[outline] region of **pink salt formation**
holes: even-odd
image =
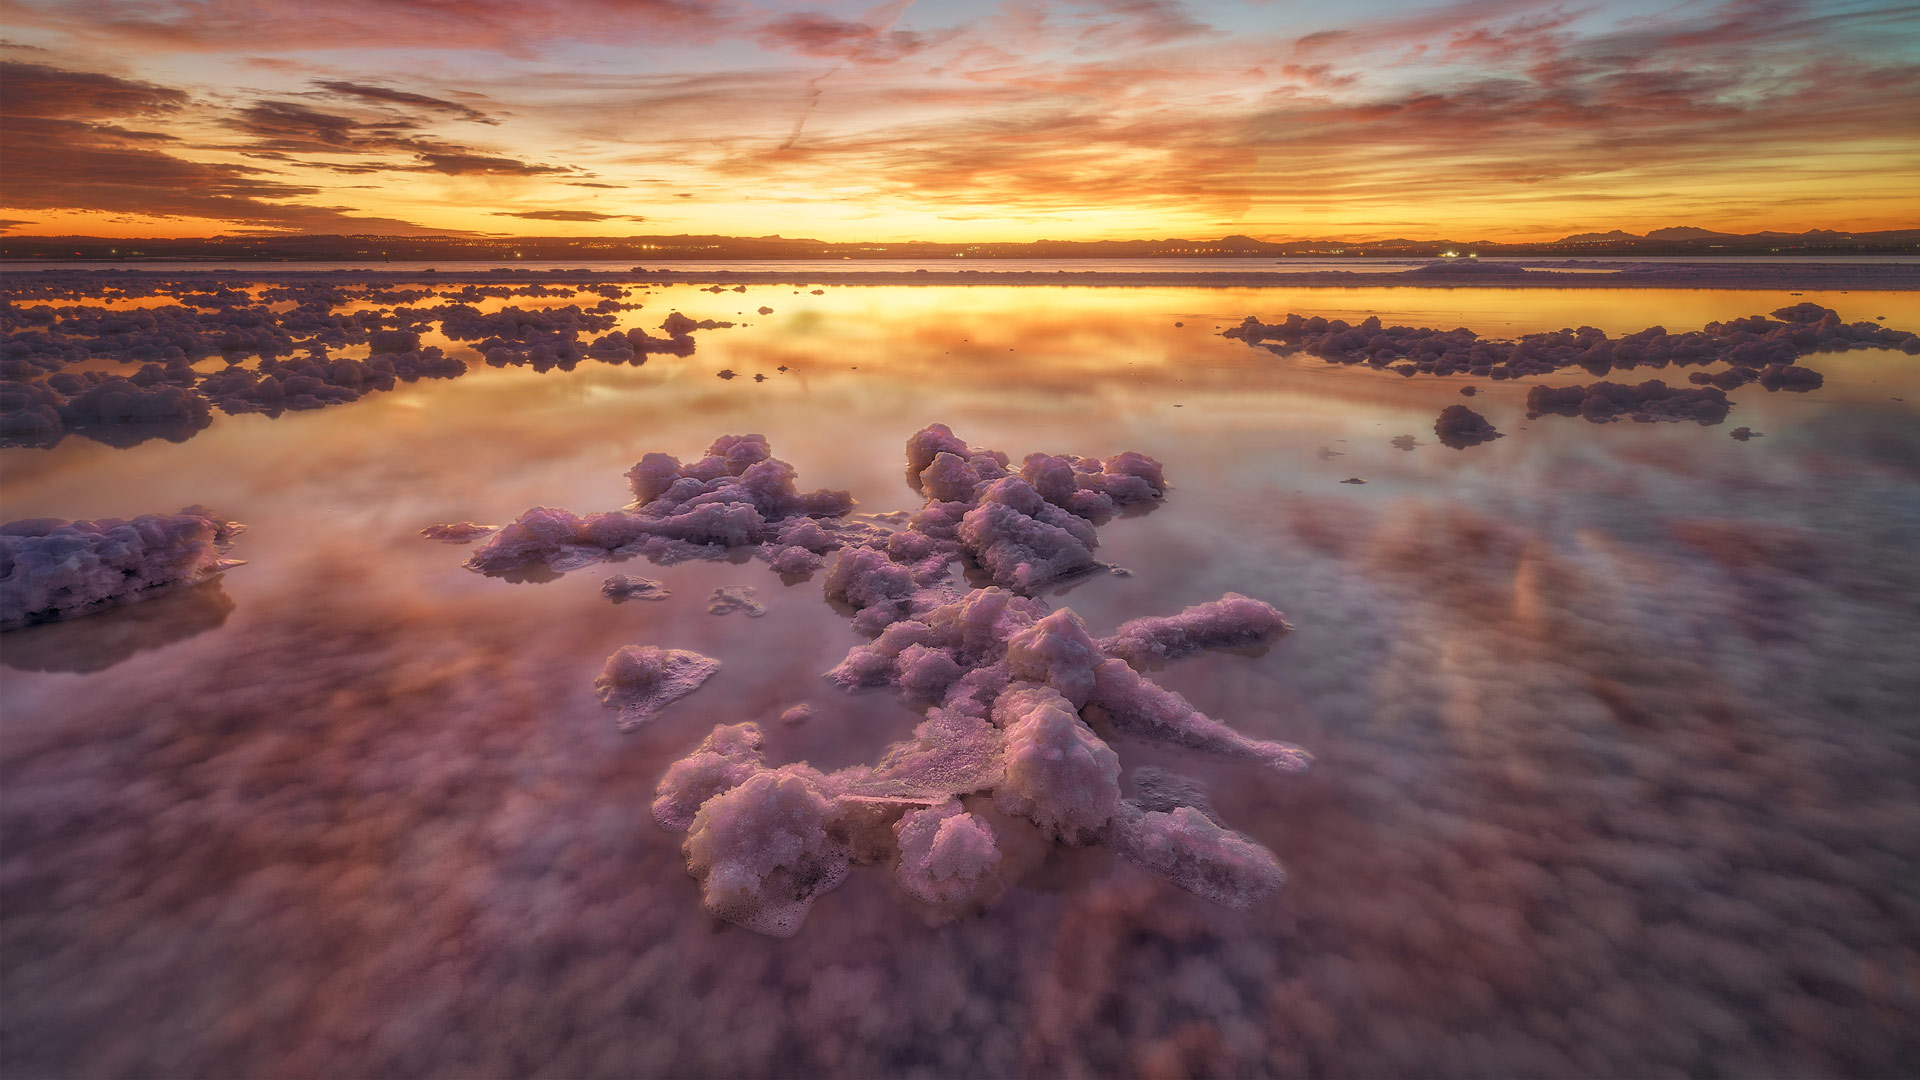
[[[1529,389],[1527,404],[1529,418],[1552,414],[1580,417],[1599,424],[1625,419],[1637,422],[1690,421],[1706,426],[1723,422],[1732,406],[1724,391],[1712,385],[1692,389],[1671,387],[1659,380],[1650,380],[1634,385],[1603,381],[1583,386],[1550,387],[1539,384]]]
[[[224,520],[197,505],[172,515],[146,514],[127,520],[25,519],[0,525],[0,630],[88,614],[204,581],[239,562],[223,557],[245,526]]]
[[[657,602],[667,599],[672,593],[661,581],[622,574],[614,574],[602,581],[601,591],[603,595],[617,603],[633,600]]]
[[[702,655],[684,650],[668,650],[653,646],[625,646],[609,657],[593,688],[605,707],[618,711],[618,725],[621,730],[631,730],[645,723],[660,711],[696,690],[719,669],[718,662]]]
[[[1285,880],[1272,853],[1222,824],[1194,785],[1144,783],[1132,800],[1122,791],[1119,755],[1108,739],[1121,734],[1292,774],[1308,769],[1312,758],[1294,746],[1244,735],[1143,674],[1203,650],[1264,648],[1290,630],[1280,611],[1234,592],[1172,615],[1132,619],[1100,639],[1072,609],[1053,609],[1039,592],[1097,569],[1098,528],[1124,506],[1155,503],[1168,489],[1160,462],[1134,452],[1102,457],[1030,453],[1016,469],[1007,453],[975,447],[936,423],[907,440],[908,480],[927,497],[919,512],[847,521],[854,502],[845,492],[796,493],[794,471],[757,435],[722,437],[693,465],[650,453],[628,473],[637,502],[627,510],[583,517],[539,507],[500,531],[467,565],[493,573],[539,561],[560,569],[627,552],[665,561],[752,548],[775,568],[826,566],[825,597],[853,610],[854,629],[868,638],[825,676],[841,688],[888,687],[924,714],[909,737],[887,748],[876,763],[824,773],[803,762],[770,765],[756,723],[721,725],[661,779],[652,809],[660,826],[688,833],[683,850],[711,914],[757,932],[784,937],[798,931],[812,903],[860,864],[890,863],[905,894],[949,913],[985,903],[998,892],[1001,843],[993,825],[963,801],[980,798],[1057,844],[1103,844],[1146,871],[1229,907],[1250,908]],[[693,654],[630,646],[612,657],[595,688],[632,725],[698,685],[717,665]],[[717,589],[714,611],[752,603],[747,587]],[[955,583],[958,562],[979,567],[992,584],[970,589]],[[815,715],[810,707],[781,715],[787,724]]]
[[[1733,385],[1755,379],[1780,390],[1818,386],[1818,373],[1794,366],[1797,360],[1812,353],[1883,347],[1920,355],[1920,335],[1863,321],[1845,324],[1834,310],[1803,302],[1761,316],[1709,323],[1703,329],[1674,334],[1659,325],[1616,338],[1590,326],[1533,334],[1510,340],[1484,338],[1466,328],[1447,330],[1384,325],[1376,315],[1354,325],[1340,320],[1291,314],[1281,323],[1267,324],[1252,316],[1223,334],[1283,355],[1301,352],[1335,363],[1362,364],[1403,374],[1466,375],[1505,379],[1542,375],[1577,366],[1596,376],[1643,367],[1727,365]]]
[[[493,532],[496,527],[470,522],[436,523],[422,529],[420,535],[424,538],[448,543],[463,544]]]
[[[613,364],[642,364],[651,352],[689,357],[696,348],[690,332],[734,325],[673,314],[662,324],[669,336],[657,338],[640,329],[616,330],[628,290],[611,284],[511,287],[473,284],[445,291],[400,288],[393,282],[296,281],[256,290],[247,280],[99,277],[37,274],[0,283],[0,446],[51,447],[72,433],[121,447],[154,438],[182,441],[212,424],[212,413],[278,415],[344,404],[421,379],[455,378],[467,373],[467,362],[421,340],[437,326],[446,339],[469,344],[488,365],[570,370],[585,358]],[[598,303],[483,312],[472,303],[511,296],[569,297],[598,295]],[[173,301],[159,306],[55,305],[34,300],[132,300],[156,295]],[[89,360],[119,364],[125,372],[78,367]],[[212,358],[227,366],[206,372],[194,365]],[[338,350],[365,348],[365,358],[338,355]]]
[[[1487,442],[1503,437],[1485,417],[1464,405],[1449,405],[1441,412],[1434,425],[1435,434],[1442,445],[1457,450]]]
[[[483,573],[505,573],[543,562],[554,570],[574,569],[618,555],[641,555],[664,563],[693,558],[721,559],[736,548],[764,545],[793,565],[803,560],[786,548],[816,555],[839,547],[848,536],[865,536],[869,528],[837,521],[852,510],[855,500],[845,491],[797,492],[793,466],[774,458],[764,435],[721,437],[700,460],[685,465],[665,454],[648,454],[627,473],[636,500],[630,507],[580,516],[561,509],[534,507],[503,528],[468,560],[467,567]]]
[[[914,433],[907,444],[908,479],[927,496],[916,514],[861,522],[840,521],[853,504],[843,492],[795,496],[792,469],[774,459],[760,436],[723,437],[692,467],[652,453],[629,473],[638,502],[632,510],[580,520],[564,511],[537,509],[504,530],[469,564],[484,569],[636,546],[640,554],[679,557],[656,542],[702,543],[717,551],[754,545],[777,566],[785,549],[833,557],[822,584],[827,597],[854,610],[853,627],[869,638],[826,675],[843,689],[886,686],[924,713],[910,736],[886,749],[875,763],[824,773],[804,763],[770,764],[756,723],[722,724],[660,780],[652,812],[663,828],[686,831],[685,854],[711,914],[758,932],[782,936],[797,932],[811,904],[860,864],[890,863],[903,893],[938,910],[957,911],[988,902],[1001,886],[999,828],[965,802],[981,799],[1055,843],[1106,845],[1139,867],[1217,902],[1244,909],[1272,893],[1285,879],[1270,851],[1221,824],[1201,796],[1178,784],[1141,785],[1140,802],[1126,797],[1113,736],[1130,736],[1294,774],[1312,760],[1295,747],[1242,734],[1142,673],[1207,649],[1262,648],[1289,630],[1278,610],[1238,593],[1170,615],[1129,620],[1101,639],[1070,608],[1054,609],[1037,593],[1097,568],[1098,526],[1125,505],[1153,503],[1167,491],[1161,464],[1137,452],[1100,457],[1030,454],[1015,468],[1008,454],[970,446],[942,424]],[[614,656],[597,686],[610,704],[653,707],[711,672],[696,656],[630,648]],[[965,589],[951,571],[964,561],[981,568],[993,584]]]
[[[766,615],[766,606],[755,599],[756,590],[752,586],[737,585],[717,587],[709,596],[708,613],[722,615],[741,612],[753,619]]]

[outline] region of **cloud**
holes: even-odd
[[[443,0],[345,0],[319,5],[293,0],[254,0],[245,4],[201,0],[17,0],[9,5],[9,21],[18,26],[59,30],[87,42],[131,44],[146,52],[223,52],[242,44],[247,50],[376,49],[481,50],[525,57],[552,43],[578,40],[663,43],[710,41],[726,30],[733,13],[727,4],[702,0],[551,0],[535,5],[516,0],[465,0],[454,9]]]
[[[448,113],[458,119],[497,126],[499,121],[478,110],[455,102],[420,94],[383,87],[360,84],[341,80],[315,80],[313,85],[327,92],[381,104],[410,106]]]
[[[228,127],[252,139],[245,148],[253,153],[279,153],[377,155],[404,155],[412,159],[385,166],[393,170],[437,172],[446,175],[508,175],[531,176],[567,173],[570,169],[486,154],[473,148],[412,133],[421,123],[414,118],[382,116],[370,120],[317,110],[302,104],[282,101],[261,101],[237,111],[228,121]]]
[[[0,83],[5,85],[4,114],[10,117],[89,119],[157,115],[177,111],[189,102],[189,95],[176,89],[97,73],[70,71],[43,64],[0,60]]]
[[[844,21],[819,12],[801,12],[771,20],[761,28],[757,41],[766,48],[794,51],[808,56],[841,58],[862,63],[885,63],[899,60],[919,52],[939,40],[913,31],[891,30],[861,22]]]
[[[593,211],[573,210],[537,210],[533,211],[494,211],[490,215],[534,220],[568,222],[598,222],[615,220],[646,221],[647,217],[636,215],[605,214]]]
[[[192,99],[182,91],[95,73],[70,71],[37,64],[5,64],[6,94],[0,101],[0,160],[5,160],[5,205],[12,209],[93,211],[159,217],[194,217],[268,228],[351,233],[426,231],[398,219],[353,216],[349,208],[285,202],[323,194],[320,188],[277,181],[264,169],[239,164],[198,162],[176,155],[181,140],[165,132],[133,129],[104,121],[119,118],[154,119],[185,109]]]
[[[1155,45],[1211,32],[1211,26],[1193,17],[1181,0],[1092,0],[1091,6],[1102,14],[1118,17],[1098,22],[1081,33],[1081,40],[1104,45],[1127,44]]]

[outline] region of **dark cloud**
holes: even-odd
[[[525,56],[544,43],[571,40],[617,40],[659,43],[709,40],[726,28],[731,13],[725,4],[701,0],[556,0],[534,5],[515,0],[468,0],[453,6],[442,0],[342,0],[320,6],[295,0],[256,0],[246,3],[209,3],[204,0],[27,0],[9,5],[9,21],[18,26],[45,26],[101,41],[129,43],[146,50],[225,51],[237,44],[259,51],[304,50],[316,48],[489,50]]]
[[[490,216],[502,216],[533,220],[572,222],[598,222],[615,220],[646,221],[645,217],[637,215],[606,214],[593,211],[575,210],[534,210],[536,211],[494,212]]]
[[[571,171],[563,167],[537,164],[486,154],[467,146],[413,134],[420,122],[412,118],[384,116],[370,120],[317,110],[302,104],[282,101],[260,101],[235,113],[228,126],[253,140],[246,149],[258,153],[304,153],[370,155],[410,155],[412,160],[387,166],[398,171],[425,171],[453,175],[547,175]]]
[[[412,106],[446,113],[463,120],[497,126],[498,120],[480,111],[459,103],[416,93],[338,80],[315,80],[313,85],[330,93],[382,104]]]
[[[6,90],[0,109],[7,117],[27,117],[89,119],[154,115],[178,110],[190,101],[188,95],[179,90],[97,73],[70,71],[42,64],[0,60],[0,83]]]
[[[5,64],[6,95],[0,99],[0,155],[6,166],[5,205],[15,209],[121,213],[158,217],[196,217],[269,228],[348,233],[425,231],[398,219],[351,216],[347,207],[324,207],[283,201],[320,195],[320,189],[271,179],[267,170],[244,165],[192,161],[167,151],[180,143],[174,136],[105,122],[122,117],[146,118],[186,108],[192,100],[179,90],[92,73],[67,71],[42,65]]]
[[[418,152],[422,162],[418,170],[453,175],[518,175],[525,176],[559,174],[572,171],[564,167],[522,162],[515,159],[490,156],[474,153],[463,147],[445,145],[432,148],[420,147]]]

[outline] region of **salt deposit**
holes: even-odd
[[[449,341],[466,343],[490,366],[529,366],[537,371],[572,370],[583,358],[618,364],[643,364],[650,353],[692,356],[695,330],[731,327],[734,323],[670,314],[662,324],[669,336],[659,339],[638,328],[616,330],[628,290],[613,285],[508,287],[470,285],[440,293],[366,280],[350,290],[345,282],[297,280],[251,292],[245,282],[208,279],[196,288],[173,278],[32,276],[0,284],[0,446],[50,447],[69,434],[81,434],[116,446],[158,437],[179,441],[210,425],[214,408],[230,414],[280,414],[342,404],[419,379],[460,377],[468,363],[421,339],[436,326]],[[473,302],[515,296],[568,297],[598,294],[599,303],[483,312]],[[115,300],[163,295],[175,302],[152,307],[32,304],[33,299]],[[96,358],[124,365],[131,374],[66,369]],[[229,366],[203,374],[191,365],[216,356]],[[332,355],[332,349],[366,348],[365,359]],[[445,302],[429,307],[406,306],[438,297]],[[371,309],[336,311],[360,303],[382,305]]]
[[[693,692],[718,670],[719,662],[686,650],[667,650],[652,646],[626,646],[610,656],[593,687],[605,707],[618,710],[618,725],[621,730],[630,730],[643,724],[664,708]]]
[[[541,562],[556,570],[575,569],[615,555],[640,554],[659,561],[725,557],[733,549],[764,544],[824,551],[839,547],[846,537],[867,535],[866,527],[833,522],[852,511],[854,499],[845,491],[797,492],[793,466],[774,458],[763,435],[726,436],[713,443],[704,457],[686,466],[665,454],[649,454],[628,472],[637,503],[628,508],[579,517],[567,511],[542,507],[530,509],[504,528],[468,560],[469,568],[485,573],[503,573]],[[788,556],[785,565],[794,566],[798,557]]]
[[[1434,425],[1435,434],[1442,445],[1457,450],[1487,442],[1503,437],[1484,416],[1463,405],[1451,405],[1443,409]]]
[[[1487,339],[1464,327],[1447,330],[1384,325],[1376,315],[1352,325],[1342,320],[1289,314],[1282,323],[1267,324],[1252,316],[1223,334],[1286,356],[1300,351],[1331,363],[1364,364],[1405,374],[1468,375],[1505,379],[1547,374],[1572,366],[1596,375],[1639,367],[1730,365],[1724,373],[1693,378],[1727,388],[1756,378],[1770,389],[1810,389],[1819,385],[1819,373],[1794,365],[1795,360],[1813,353],[1866,348],[1889,348],[1920,355],[1920,335],[1863,321],[1847,324],[1833,310],[1805,302],[1762,316],[1710,323],[1701,330],[1671,334],[1658,325],[1614,339],[1592,326],[1526,335],[1514,340]],[[1409,272],[1455,272],[1450,263]],[[1481,273],[1508,264],[1479,264]]]
[[[1703,425],[1718,424],[1725,419],[1732,404],[1722,390],[1712,386],[1689,389],[1673,388],[1658,380],[1649,380],[1634,386],[1604,381],[1584,386],[1552,387],[1537,385],[1529,390],[1526,404],[1530,418],[1550,414],[1579,416],[1596,423],[1611,422],[1622,418],[1642,422],[1665,421],[1693,421]]]
[[[825,674],[843,689],[886,686],[926,713],[910,738],[887,748],[876,764],[822,773],[803,763],[769,766],[755,724],[721,725],[660,781],[653,813],[663,827],[690,830],[684,849],[710,913],[760,933],[796,934],[811,904],[858,863],[890,861],[906,894],[945,908],[991,899],[1001,844],[988,820],[966,812],[957,799],[978,795],[1055,843],[1104,845],[1157,876],[1233,908],[1249,907],[1284,880],[1273,855],[1193,806],[1168,802],[1170,785],[1145,785],[1145,805],[1122,798],[1119,755],[1100,732],[1115,732],[1296,774],[1311,763],[1303,750],[1238,733],[1140,672],[1205,650],[1264,647],[1289,629],[1279,610],[1234,592],[1171,616],[1132,619],[1098,640],[1072,609],[1054,609],[1035,592],[1096,567],[1097,527],[1121,506],[1158,500],[1167,488],[1161,464],[1135,452],[1103,458],[1032,453],[1014,473],[1008,454],[970,446],[943,425],[932,425],[907,440],[908,477],[928,501],[905,520],[844,521],[854,502],[844,491],[795,495],[794,472],[758,435],[722,437],[694,465],[650,453],[629,471],[637,508],[583,518],[547,507],[529,510],[468,561],[491,573],[539,560],[559,568],[621,550],[671,560],[692,543],[717,554],[752,545],[777,570],[815,566],[835,554],[821,585],[826,597],[854,609],[854,628],[872,638]],[[629,647],[611,659],[597,687],[610,704],[656,708],[712,673],[692,655]],[[758,610],[748,586],[715,589],[709,611]],[[953,583],[952,566],[966,560],[984,569],[994,584],[969,590]]]
[[[93,613],[114,605],[138,601],[168,590],[200,582],[238,563],[223,557],[243,527],[196,506],[172,515],[148,514],[125,520],[26,519],[0,525],[0,630]]]
[[[601,587],[602,594],[617,603],[630,600],[663,601],[672,594],[660,581],[623,574],[614,574],[604,580]]]
[[[754,598],[756,590],[752,586],[736,585],[716,588],[710,595],[707,609],[710,614],[721,615],[742,612],[751,618],[758,618],[766,614],[766,607]]]
[[[495,531],[495,527],[471,522],[460,522],[456,523],[437,523],[421,529],[421,536],[427,539],[459,544],[466,543]]]

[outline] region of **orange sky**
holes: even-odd
[[[333,0],[0,0],[11,37],[0,51],[0,214],[15,235],[186,236],[253,230],[366,233],[461,231],[510,235],[779,234],[837,241],[925,239],[951,241],[1168,237],[1550,239],[1574,232],[1690,225],[1734,231],[1920,227],[1920,10],[1906,4],[1789,2],[1557,4],[1510,0],[1421,5],[1378,0],[1308,7],[1276,1],[895,2],[874,7],[662,0]]]

